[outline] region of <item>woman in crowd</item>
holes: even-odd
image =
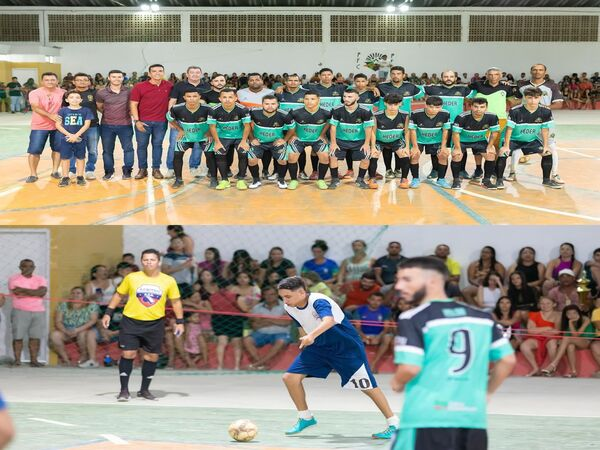
[[[496,252],[494,248],[490,246],[484,246],[481,250],[479,259],[470,263],[467,270],[467,274],[470,285],[463,289],[463,294],[468,304],[473,304],[475,296],[478,294],[478,290],[486,276],[492,271],[496,272],[503,279],[505,279],[506,273],[506,269],[501,263],[496,260]]]
[[[528,321],[529,313],[537,310],[539,296],[539,292],[537,290],[526,283],[525,275],[521,271],[516,271],[509,276],[509,284],[507,294],[519,315],[520,320],[524,322]]]
[[[94,303],[85,302],[85,292],[83,288],[78,286],[71,289],[68,301],[60,303],[57,308],[54,320],[55,329],[50,334],[50,341],[54,350],[58,355],[63,365],[70,365],[70,361],[67,353],[65,349],[65,343],[73,342],[77,342],[80,352],[79,367],[85,368],[90,367],[98,367],[96,360],[96,333],[93,327],[96,323],[98,319],[98,305]]]
[[[204,261],[198,263],[198,272],[199,277],[202,271],[207,270],[211,272],[216,282],[223,286],[225,284],[224,271],[227,263],[221,259],[220,251],[214,247],[207,247],[204,253]]]
[[[267,259],[261,262],[259,273],[259,282],[260,286],[264,286],[266,281],[270,278],[273,272],[277,273],[279,280],[288,277],[295,276],[297,272],[294,263],[288,259],[284,258],[284,253],[282,247],[274,247],[269,251],[269,255]]]
[[[559,362],[566,354],[569,372],[564,375],[568,378],[573,378],[577,377],[577,350],[584,350],[589,348],[591,341],[595,336],[595,329],[588,317],[584,315],[577,305],[572,304],[565,307],[562,312],[560,323],[560,329],[562,333],[560,343],[555,356],[541,372],[547,376],[553,376],[557,369]]]
[[[224,274],[225,278],[229,283],[233,283],[239,273],[244,272],[250,274],[253,281],[258,280],[260,266],[257,261],[251,257],[248,251],[244,249],[234,251],[232,261],[225,267]]]
[[[261,299],[261,290],[253,281],[249,273],[245,272],[241,272],[237,274],[234,284],[229,286],[228,289],[235,294],[245,303],[250,311]]]
[[[556,311],[556,304],[551,300],[543,296],[539,302],[540,311],[530,313],[527,325],[527,333],[524,341],[519,348],[527,361],[533,369],[525,376],[541,376],[540,366],[548,355],[550,360],[554,360],[557,353],[557,338],[559,334],[561,317],[559,312]]]
[[[189,256],[194,256],[194,250],[195,244],[193,239],[189,235],[185,233],[183,227],[180,225],[168,225],[167,228],[167,233],[170,238],[178,237],[182,239],[184,246],[184,253]],[[171,250],[169,248],[167,251]]]
[[[517,261],[508,268],[508,275],[509,275],[516,271],[520,271],[524,274],[527,284],[541,291],[541,287],[544,280],[545,266],[536,260],[536,251],[531,247],[527,246],[520,249]]]
[[[338,278],[337,284],[341,287],[345,282],[359,280],[364,273],[370,270],[374,263],[375,259],[368,256],[366,252],[367,248],[367,243],[363,240],[359,239],[353,241],[351,245],[353,254],[353,256],[345,259],[342,261],[337,278]]]
[[[586,278],[590,280],[589,287],[591,291],[590,293],[593,298],[598,297],[600,294],[600,248],[598,248],[593,251],[592,259],[585,263]]]
[[[492,312],[496,306],[499,299],[507,294],[503,285],[501,275],[494,271],[490,271],[483,280],[478,289],[477,300],[477,304],[487,312]]]
[[[316,240],[311,247],[311,250],[313,254],[313,259],[304,262],[302,266],[301,272],[303,275],[307,272],[311,271],[315,272],[320,276],[321,280],[328,284],[331,288],[335,284],[339,270],[338,264],[334,261],[325,257],[326,254],[329,248],[324,240]]]
[[[115,293],[116,287],[113,281],[109,276],[109,272],[106,266],[102,265],[94,265],[90,271],[90,281],[85,284],[85,294],[88,299],[97,302],[99,305],[104,306],[108,304],[112,298],[113,294]]]
[[[163,256],[161,270],[162,272],[175,278],[181,294],[182,299],[190,296],[192,292],[192,286],[194,282],[195,270],[196,265],[194,259],[185,252],[185,245],[182,237],[173,237],[170,242],[169,251]]]
[[[493,319],[501,325],[507,338],[510,339],[511,344],[516,351],[521,344],[523,339],[521,323],[521,319],[519,314],[509,296],[501,296],[498,300],[492,313]]]
[[[545,272],[545,279],[542,288],[543,295],[547,295],[552,288],[558,285],[558,275],[561,270],[565,269],[569,269],[573,271],[578,279],[582,269],[582,263],[575,259],[575,250],[573,244],[566,242],[560,245],[559,250],[559,256],[548,263]]]
[[[335,300],[339,304],[339,300],[334,294],[331,289],[321,278],[317,272],[310,271],[302,273],[302,277],[305,281],[311,293],[319,293],[327,296]]]
[[[197,290],[201,302],[196,305],[197,309],[210,309],[210,297],[219,291],[221,287],[210,270],[202,270],[199,275],[198,281],[195,286],[195,291]],[[212,330],[211,319],[212,315],[208,313],[201,313],[200,315],[201,323],[205,337],[210,337],[214,334]],[[196,297],[192,296],[192,300]]]

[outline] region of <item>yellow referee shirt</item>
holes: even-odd
[[[180,293],[175,279],[167,274],[161,273],[156,277],[149,277],[142,271],[138,271],[130,274],[125,277],[117,289],[117,292],[122,295],[128,295],[128,300],[125,306],[123,314],[127,317],[135,320],[148,321],[160,319],[165,316],[166,299],[176,299],[180,298]]]

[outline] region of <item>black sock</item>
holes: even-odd
[[[217,176],[216,160],[214,152],[207,152],[205,153],[206,157],[206,163],[208,168],[209,176],[212,178],[216,178]]]
[[[301,151],[298,160],[298,165],[300,172],[304,172],[305,171],[307,159],[306,158],[306,151]]]
[[[437,172],[439,163],[438,156],[433,154],[431,155],[432,165],[432,170],[436,170]]]
[[[410,158],[408,157],[403,157],[399,158],[399,166],[401,170],[403,179],[406,179],[408,176],[410,165]]]
[[[543,175],[543,179],[546,180],[550,179],[551,172],[553,160],[551,155],[545,155],[547,156],[542,156],[541,162],[541,166]]]
[[[277,162],[274,164],[276,165],[276,169],[279,181],[284,181],[286,172],[287,172],[287,165],[280,164]]]
[[[453,177],[453,179],[459,179],[461,169],[462,165],[462,161],[451,161],[451,170]]]
[[[270,165],[272,160],[272,155],[270,151],[265,151],[263,154],[262,158],[262,162],[263,172],[268,174],[270,173],[269,168]]]
[[[384,148],[382,152],[383,154],[383,158],[386,170],[386,171],[391,170],[392,170],[392,153],[391,149],[385,148]]]
[[[410,164],[410,171],[413,179],[418,179],[419,177],[419,163],[415,163],[417,164]]]
[[[318,168],[318,178],[319,180],[323,180],[327,173],[328,168],[329,168],[328,164],[319,163]]]
[[[297,180],[298,172],[298,163],[289,163],[288,161],[287,167],[288,165],[288,169],[290,176],[291,180]]]
[[[133,359],[128,359],[121,357],[119,361],[119,368],[121,391],[128,390],[128,386],[129,380],[133,367]]]
[[[376,177],[378,161],[378,158],[371,158],[369,164],[368,170],[369,176],[371,179],[375,179]]]
[[[460,162],[460,171],[464,171],[466,170],[467,158],[467,153],[464,149],[462,152],[462,158]]]
[[[484,179],[488,179],[489,180],[494,173],[495,172],[496,162],[492,160],[493,161],[489,161],[487,159],[484,163]]]
[[[176,180],[177,179],[182,179],[182,174],[183,162],[184,152],[180,151],[175,151],[174,155],[173,164],[174,172]]]
[[[230,170],[232,165],[233,165],[235,151],[233,147],[234,146],[229,146],[226,153],[227,169],[228,172]]]
[[[347,150],[345,159],[347,164],[347,170],[349,171],[353,170],[353,158],[352,151],[348,151]]]
[[[143,362],[141,371],[142,375],[141,391],[147,391],[149,388],[151,382],[156,370],[157,362],[155,362],[144,360]]]
[[[247,170],[248,164],[248,156],[247,154],[242,152],[238,152],[238,179],[242,179],[245,178]]]
[[[228,161],[226,155],[216,155],[216,165],[221,176],[222,180],[228,180],[228,169],[229,171]]]
[[[394,166],[396,171],[400,169],[402,166],[401,159],[394,151],[394,156],[395,166]]]
[[[259,165],[250,165],[249,168],[249,170],[253,179],[253,182],[257,182],[260,181]]]
[[[477,164],[476,162],[476,168],[477,170],[481,170],[482,168],[482,167],[481,163]]]
[[[365,168],[359,167],[358,175],[357,179],[364,179],[364,177],[367,171],[367,168]]]
[[[442,179],[445,177],[447,170],[448,167],[447,164],[444,164],[438,163],[438,167],[437,169],[438,175],[438,179]]]
[[[339,179],[339,171],[338,167],[334,168],[331,168],[331,175],[332,179]]]
[[[495,171],[496,169],[496,175],[497,179],[502,180],[504,175],[505,170],[507,161],[507,157],[503,156],[505,157],[498,157],[497,161],[496,162],[496,166]]]
[[[317,155],[311,153],[310,160],[311,158],[312,170],[313,172],[316,171],[319,164],[319,160]]]

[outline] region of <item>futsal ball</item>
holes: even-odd
[[[257,426],[251,421],[246,419],[240,419],[230,424],[228,430],[230,437],[239,442],[248,442],[252,440],[256,437],[258,430]]]

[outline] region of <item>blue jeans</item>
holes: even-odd
[[[170,130],[169,135],[169,143],[167,157],[167,169],[172,170],[174,169],[173,163],[176,144],[176,139],[178,132],[175,128],[169,127]],[[190,156],[189,163],[190,168],[195,169],[199,167],[201,162],[202,154],[202,150],[199,144],[195,143]]]
[[[123,152],[123,171],[127,171],[131,172],[134,162],[133,133],[133,129],[131,125],[102,125],[101,130],[101,135],[103,151],[103,161],[105,174],[110,174],[114,173],[114,151],[116,139],[118,136]]]
[[[146,131],[142,132],[135,128],[135,133],[137,145],[138,169],[148,169],[148,146],[151,141],[152,147],[152,169],[160,169],[162,161],[162,155],[163,149],[162,145],[167,128],[167,122],[144,121]]]
[[[10,105],[11,112],[17,112],[21,111],[22,107],[22,97],[20,96],[10,96]]]
[[[97,153],[98,143],[100,135],[100,125],[95,127],[91,127],[84,133],[83,140],[85,142],[85,146],[87,150],[87,161],[85,167],[85,172],[94,172],[97,159]],[[70,163],[70,172],[75,173],[75,163],[76,159],[73,156]]]

